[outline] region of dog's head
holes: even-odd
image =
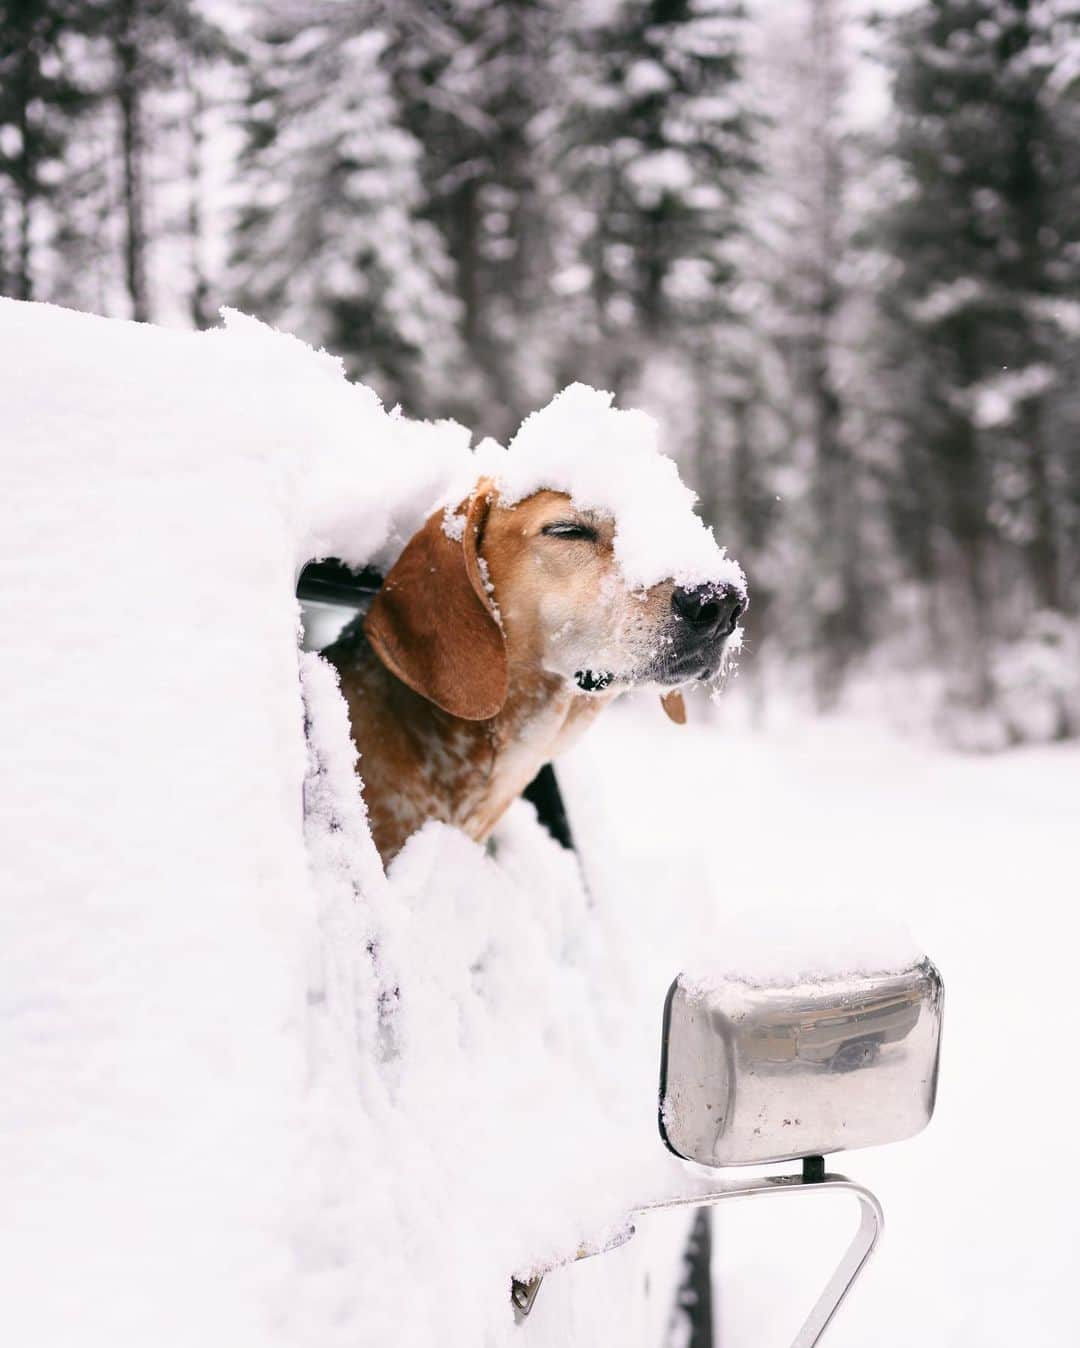
[[[505,701],[512,673],[539,671],[565,679],[587,694],[645,686],[664,692],[717,674],[746,603],[744,592],[726,584],[683,589],[669,580],[635,592],[622,581],[614,554],[614,520],[579,508],[564,493],[542,490],[512,505],[501,504],[491,482],[485,481],[454,511],[437,511],[407,545],[372,605],[365,624],[366,635],[383,663],[407,685],[452,715],[477,721],[496,715]]]

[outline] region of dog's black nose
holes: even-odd
[[[675,588],[672,595],[672,607],[676,614],[696,629],[706,632],[719,632],[726,636],[732,632],[745,608],[745,601],[740,593],[732,587],[704,585],[692,588]]]

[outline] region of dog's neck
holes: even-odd
[[[328,659],[351,677],[343,679],[354,739],[362,757],[358,769],[365,784],[371,830],[384,863],[390,860],[414,831],[433,818],[457,826],[478,842],[487,838],[503,813],[544,764],[569,745],[615,693],[583,694],[561,677],[537,670],[534,664],[510,661],[508,697],[497,715],[486,721],[468,721],[449,715],[402,683],[382,665],[360,632],[327,651]]]

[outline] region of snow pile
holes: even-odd
[[[87,506],[107,497],[113,476],[126,473],[147,489],[168,472],[190,486],[196,474],[205,474],[201,497],[214,512],[211,488],[214,478],[227,479],[242,518],[245,480],[256,493],[262,479],[273,480],[273,509],[281,524],[289,564],[299,566],[316,556],[335,555],[350,563],[388,566],[451,484],[474,475],[469,431],[451,422],[418,423],[385,410],[372,390],[346,381],[340,361],[231,310],[222,328],[201,335],[107,321],[46,306],[0,300],[0,329],[7,361],[4,373],[5,465],[35,494],[54,487],[59,501],[70,474],[80,474]],[[246,542],[241,517],[231,547],[235,561]],[[129,530],[138,532],[141,523],[129,515]],[[198,537],[198,512],[189,525]]]
[[[411,425],[344,380],[336,362],[238,316],[211,334],[180,334],[5,301],[0,304],[0,394],[5,420],[2,502],[5,759],[5,894],[0,916],[0,1181],[6,1322],[18,1340],[43,1345],[349,1345],[564,1344],[569,1322],[584,1342],[657,1343],[667,1308],[661,1285],[642,1303],[645,1240],[549,1279],[527,1328],[513,1326],[508,1280],[620,1228],[630,1207],[683,1182],[654,1134],[658,1033],[663,990],[696,940],[697,905],[666,912],[651,890],[633,887],[601,905],[588,899],[576,866],[518,804],[497,833],[494,857],[444,827],[424,830],[384,877],[366,828],[343,706],[326,666],[297,652],[296,570],[315,554],[386,565],[437,500],[476,467],[460,427]]]
[[[925,955],[902,924],[863,912],[833,907],[787,907],[758,908],[726,917],[717,925],[715,950],[705,962],[696,962],[682,973],[680,980],[687,989],[706,988],[720,981],[737,980],[761,986],[782,986],[905,971],[918,964]]]
[[[580,509],[598,511],[615,519],[614,554],[627,585],[637,590],[671,578],[683,586],[728,583],[745,592],[745,578],[740,567],[717,544],[710,528],[692,511],[697,496],[680,480],[675,462],[659,451],[659,425],[646,413],[612,407],[613,395],[576,383],[562,391],[546,407],[526,418],[504,454],[493,448],[487,462],[503,503],[512,504],[543,488],[568,493]]]
[[[310,654],[302,665],[311,754],[306,789],[306,833],[319,909],[306,1031],[316,1102],[307,1119],[311,1198],[300,1211],[301,1241],[322,1277],[302,1280],[286,1341],[313,1342],[329,1281],[363,1342],[476,1344],[504,1330],[511,1334],[506,1279],[566,1260],[582,1240],[600,1243],[620,1229],[630,1207],[642,1194],[682,1187],[682,1178],[657,1146],[653,1123],[658,995],[642,1001],[629,975],[642,959],[606,914],[590,911],[575,859],[551,842],[523,801],[514,806],[498,830],[494,859],[457,831],[432,822],[409,842],[384,880],[370,840],[355,780],[345,712],[331,668]],[[611,1303],[599,1313],[595,1329],[610,1323]],[[354,1052],[342,1052],[341,1028]]]

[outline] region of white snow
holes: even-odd
[[[955,281],[942,284],[925,295],[913,308],[913,315],[917,321],[929,324],[940,323],[974,303],[981,295],[980,284],[972,278],[966,277]]]
[[[507,1280],[620,1230],[632,1206],[701,1183],[661,1148],[655,1121],[660,1012],[669,980],[694,961],[725,960],[723,918],[761,905],[844,906],[910,926],[944,973],[947,993],[939,1116],[917,1140],[840,1163],[880,1191],[890,1225],[879,1255],[830,1334],[833,1345],[1066,1344],[1072,1335],[1069,1275],[1080,1194],[1066,1167],[1028,1185],[1009,1166],[1069,1142],[1076,747],[967,761],[828,724],[768,738],[709,724],[698,702],[688,730],[670,726],[653,703],[609,710],[566,762],[565,781],[585,878],[519,802],[504,819],[490,855],[443,826],[417,834],[384,877],[366,829],[342,704],[327,666],[296,651],[295,570],[322,551],[382,564],[473,463],[461,428],[417,426],[387,414],[328,359],[238,317],[222,332],[193,337],[5,302],[0,305],[0,397],[4,411],[0,536],[5,880],[0,916],[0,1262],[7,1336],[43,1348],[143,1345],[272,1348],[392,1343],[395,1348],[538,1348],[606,1342],[652,1348],[661,1342],[682,1221],[648,1217],[627,1247],[551,1273],[527,1325],[512,1323]],[[718,1218],[725,1345],[784,1343],[848,1232],[826,1214],[823,1232],[748,1206]],[[580,391],[570,400],[605,439],[579,484],[597,502],[619,496],[612,425],[645,446],[652,431],[601,415],[603,396]],[[527,423],[522,459],[506,453],[506,490],[526,490],[545,453]],[[645,584],[658,558],[636,524],[623,542],[630,575]],[[698,539],[684,562],[712,569],[717,555]],[[664,513],[689,504],[668,486],[656,495]]]
[[[305,1246],[332,1250],[315,1267],[331,1275],[360,1342],[467,1344],[517,1341],[506,1300],[510,1272],[526,1273],[572,1256],[580,1241],[601,1243],[623,1226],[635,1196],[685,1183],[654,1137],[656,997],[643,1000],[630,975],[639,959],[611,916],[590,912],[576,863],[541,832],[529,806],[518,804],[500,827],[494,859],[453,829],[432,823],[412,839],[383,880],[353,781],[345,715],[330,668],[307,655],[303,678],[313,754],[307,784],[307,834],[321,930],[307,993],[310,1073],[324,1101],[307,1138],[316,1191],[302,1210]],[[299,1278],[292,1294],[313,1303],[309,1312],[323,1333],[325,1286]],[[295,1321],[301,1342],[321,1341]],[[597,1328],[613,1313],[598,1307]]]
[[[371,389],[346,382],[340,361],[237,313],[226,310],[224,327],[201,335],[100,319],[47,306],[0,301],[0,327],[5,355],[3,394],[6,470],[40,493],[51,487],[58,506],[73,475],[84,474],[83,494],[108,506],[112,478],[128,473],[149,492],[164,474],[175,474],[212,513],[226,477],[231,499],[244,500],[244,484],[270,494],[268,504],[282,528],[282,560],[297,566],[316,556],[334,555],[353,563],[389,564],[450,484],[472,474],[469,431],[452,423],[422,424],[385,411]],[[227,547],[239,558],[246,543],[242,508]],[[136,534],[143,526],[128,510],[129,530]],[[198,534],[198,509],[184,527]],[[179,501],[169,517],[185,520]],[[206,474],[202,492],[195,491],[197,475]]]
[[[965,391],[967,403],[975,426],[981,429],[992,429],[1007,425],[1014,420],[1021,403],[1045,393],[1055,383],[1055,372],[1044,363],[1035,363],[1018,370],[1005,369],[995,377]]]
[[[680,480],[675,462],[660,452],[659,424],[645,412],[614,407],[612,394],[574,383],[525,420],[504,453],[489,452],[489,466],[503,503],[512,504],[543,488],[569,493],[580,508],[600,512],[616,520],[614,554],[625,582],[633,589],[646,588],[669,577],[686,586],[727,583],[745,591],[745,579],[739,565],[717,544],[712,532],[693,511],[696,495]]]
[[[569,1315],[583,1336],[655,1343],[668,1308],[655,1268],[678,1244],[644,1238],[569,1282],[555,1277],[525,1330],[513,1325],[508,1281],[622,1229],[631,1205],[687,1182],[655,1140],[656,1035],[664,984],[678,965],[673,951],[642,944],[630,907],[593,908],[574,862],[518,804],[498,832],[494,858],[455,832],[434,825],[412,840],[385,878],[366,829],[343,707],[328,667],[297,652],[296,571],[313,555],[386,565],[438,500],[477,470],[462,428],[410,424],[343,379],[338,363],[237,315],[210,335],[179,334],[6,301],[0,304],[0,403],[4,410],[2,506],[4,770],[4,902],[0,912],[0,1174],[4,1323],[16,1340],[37,1345],[393,1345],[561,1344]],[[655,1301],[643,1303],[644,1268],[655,1278]]]
[[[721,980],[736,980],[763,986],[795,985],[839,978],[905,971],[919,962],[925,954],[901,921],[868,916],[853,905],[847,908],[833,906],[803,907],[760,905],[731,914],[717,926],[713,951],[698,954],[682,972],[681,981],[688,989],[712,985]]]

